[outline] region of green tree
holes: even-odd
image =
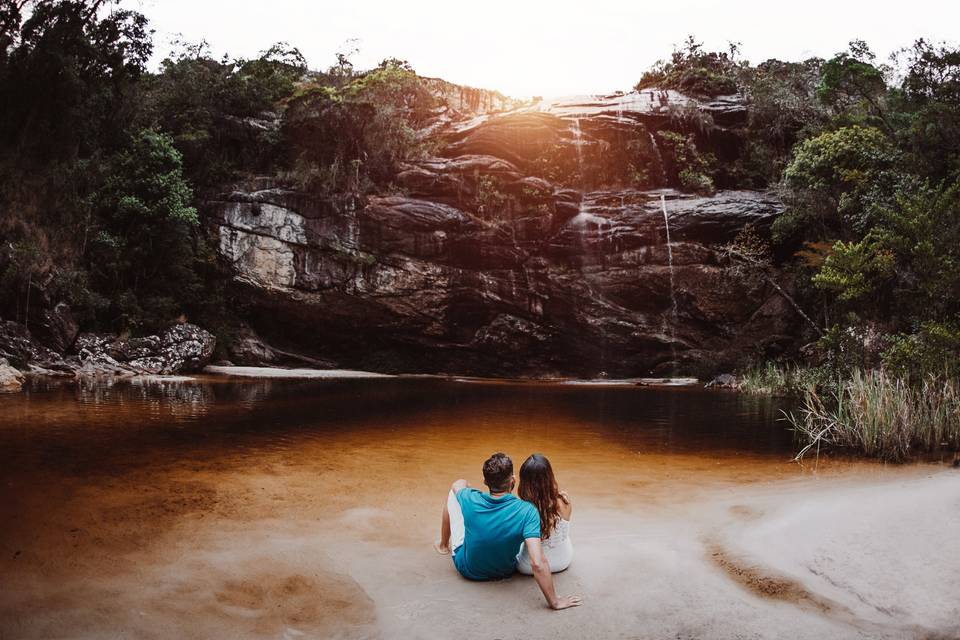
[[[0,2],[0,138],[0,232],[9,250],[0,251],[0,269],[5,283],[0,288],[0,308],[17,310],[17,318],[30,318],[30,306],[42,307],[64,300],[74,303],[94,299],[81,265],[91,213],[82,204],[95,187],[106,158],[123,145],[137,110],[136,87],[143,77],[152,46],[146,19],[136,12],[117,10],[102,0],[7,0]]]
[[[182,158],[169,136],[145,129],[110,160],[108,177],[89,201],[96,222],[96,232],[88,253],[88,268],[93,277],[93,285],[114,302],[104,320],[123,328],[152,329],[171,321],[196,299],[201,285],[195,272],[193,231],[199,223],[196,209],[191,206],[192,191],[183,174]]]
[[[919,39],[907,53],[907,71],[897,95],[901,122],[898,135],[915,171],[936,181],[950,178],[960,172],[960,49],[943,45],[935,45]]]
[[[195,185],[202,189],[215,188],[246,173],[273,171],[282,155],[279,132],[279,111],[284,100],[293,94],[295,86],[306,73],[306,63],[298,50],[283,43],[275,45],[253,60],[217,60],[212,58],[205,42],[194,45],[181,44],[177,51],[163,61],[158,75],[149,78],[142,92],[145,105],[141,119],[142,126],[157,128],[171,134],[177,147],[183,154],[187,174]]]
[[[387,60],[375,69],[359,75],[341,87],[330,86],[319,80],[301,85],[289,101],[284,121],[284,137],[295,155],[299,173],[312,188],[323,191],[365,191],[376,185],[387,186],[400,162],[420,156],[426,151],[426,144],[416,134],[433,114],[436,100],[409,65],[401,61]]]
[[[857,325],[865,322],[883,328],[892,335],[893,345],[885,358],[896,369],[906,371],[905,365],[914,355],[919,363],[932,363],[955,359],[960,352],[956,328],[960,312],[960,183],[932,187],[928,182],[902,182],[894,198],[877,206],[873,225],[862,239],[848,242],[837,241],[812,280],[819,289],[837,295],[836,307],[844,312],[845,324]],[[840,335],[839,329],[832,334]]]
[[[888,70],[875,65],[875,56],[866,43],[860,40],[850,42],[849,53],[838,54],[823,64],[817,92],[818,99],[830,108],[835,117],[848,124],[855,122],[884,128],[889,134],[895,129],[889,120],[886,99],[888,91],[885,74]]]
[[[26,5],[30,10],[27,18],[21,22],[17,7],[5,6],[0,15],[5,31],[3,39],[8,43],[1,58],[0,79],[4,90],[0,92],[0,135],[4,149],[14,152],[18,162],[38,162],[47,166],[50,162],[91,156],[102,145],[117,144],[120,139],[117,133],[130,118],[133,105],[129,100],[132,88],[143,73],[152,48],[146,17],[134,11],[116,10],[99,19],[103,1],[37,0]]]
[[[827,110],[816,97],[823,60],[814,58],[801,62],[785,62],[777,60],[768,60],[752,68],[746,67],[741,70],[739,84],[748,108],[747,125],[743,132],[744,142],[734,166],[736,182],[745,186],[762,188],[779,181],[786,166],[789,162],[791,149],[798,141],[820,132],[828,119]]]
[[[870,225],[876,203],[888,200],[892,195],[893,188],[902,177],[897,171],[900,154],[892,142],[879,129],[855,125],[823,133],[800,143],[794,150],[794,158],[784,172],[784,194],[788,209],[775,223],[775,235],[780,240],[858,239]]]
[[[737,75],[745,63],[739,60],[739,50],[737,44],[731,44],[727,52],[712,52],[704,50],[702,43],[697,42],[693,36],[688,36],[683,46],[674,51],[669,60],[660,60],[648,71],[644,73],[640,80],[635,86],[636,90],[651,88],[672,89],[693,96],[709,97],[726,94],[732,94],[738,92]]]

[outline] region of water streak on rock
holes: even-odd
[[[671,349],[674,371],[676,374],[676,328],[679,320],[679,316],[675,288],[675,281],[673,255],[672,244],[670,234],[669,218],[664,194],[661,194],[660,201],[663,214],[665,231],[668,260],[671,312],[670,334],[671,342]]]

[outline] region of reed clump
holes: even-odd
[[[755,395],[801,396],[811,389],[824,389],[836,386],[837,380],[833,372],[828,367],[812,367],[800,365],[780,364],[772,362],[766,362],[740,372],[738,379],[738,389],[742,392]]]
[[[855,449],[869,456],[892,462],[901,462],[921,453],[944,451],[960,451],[960,386],[952,377],[928,376],[918,383],[894,376],[882,370],[856,371],[832,388],[820,389],[813,385],[804,391],[800,408],[784,414],[804,445],[795,458],[799,460],[812,451],[818,452],[823,447],[839,447]]]

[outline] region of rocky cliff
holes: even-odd
[[[797,332],[797,318],[765,268],[733,259],[726,248],[748,224],[761,236],[782,207],[771,194],[726,188],[721,169],[714,195],[683,194],[676,189],[676,157],[661,150],[665,132],[680,130],[722,165],[737,155],[737,130],[747,116],[744,107],[733,97],[701,103],[669,90],[537,102],[502,112],[471,112],[435,125],[437,155],[402,166],[390,191],[377,195],[346,194],[323,197],[302,192],[273,178],[252,179],[206,205],[214,239],[247,295],[249,322],[267,342],[339,365],[373,370],[499,375],[639,376],[653,374],[701,374],[728,368],[752,356],[783,350]]]

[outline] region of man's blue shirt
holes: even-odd
[[[535,506],[510,494],[495,498],[474,488],[463,488],[456,495],[463,514],[465,529],[465,541],[454,553],[453,560],[458,570],[464,577],[474,580],[491,580],[509,577],[515,570],[517,554],[524,539],[540,537],[540,518]]]

